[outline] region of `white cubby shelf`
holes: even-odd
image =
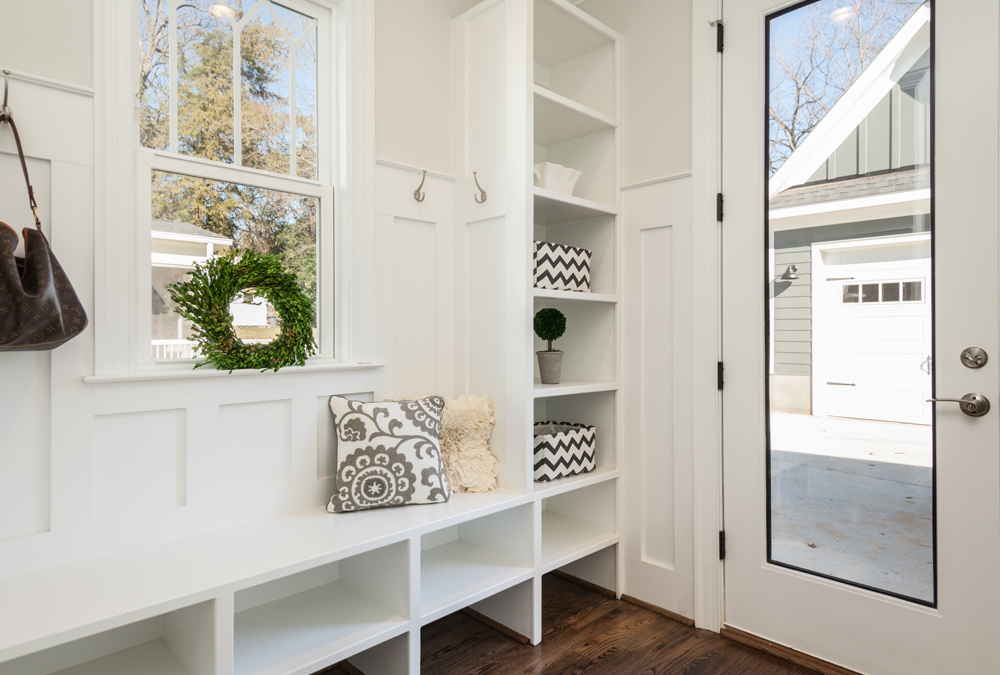
[[[618,208],[583,198],[535,186],[533,190],[534,198],[534,221],[536,225],[553,225],[570,222],[580,221],[602,216],[618,215]]]
[[[602,481],[571,491],[567,491],[544,498],[542,505],[542,555],[541,570],[543,574],[566,565],[617,543],[619,539],[616,519],[617,481]]]
[[[610,131],[618,128],[618,121],[613,118],[542,87],[537,85],[534,89],[535,133],[535,144],[546,147],[560,145],[573,140],[605,131]]]
[[[542,398],[577,395],[576,394],[613,391],[618,390],[618,383],[614,381],[584,380],[570,379],[563,378],[559,384],[543,384],[536,378],[534,385],[534,398]]]
[[[234,648],[234,675],[254,675],[311,674],[386,640],[409,631],[409,565],[408,542],[400,542],[392,545],[248,588],[235,594]]]
[[[532,514],[529,506],[521,506],[424,535],[421,542],[421,622],[428,623],[526,580],[534,575],[531,547]]]
[[[619,471],[613,466],[599,466],[592,471],[545,482],[535,482],[534,487],[534,494],[544,497],[569,491],[577,490],[587,486],[607,481],[615,481],[619,476]]]
[[[532,295],[537,299],[561,300],[585,302],[614,303],[618,303],[618,295],[609,294],[556,290],[535,288]]]

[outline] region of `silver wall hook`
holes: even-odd
[[[474,180],[477,188],[481,194],[479,195],[474,195],[474,198],[477,204],[483,204],[487,199],[487,193],[479,184],[476,171],[473,171]]]
[[[414,198],[417,202],[422,203],[426,197],[426,193],[422,193],[421,190],[423,188],[426,177],[427,171],[423,169],[423,174],[421,182],[413,194]]]
[[[5,121],[10,118],[12,112],[8,104],[8,93],[10,70],[5,69],[3,70],[4,80],[4,91],[2,109],[0,109],[0,122]]]

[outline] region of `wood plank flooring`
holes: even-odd
[[[651,611],[590,590],[563,578],[548,574],[543,580],[543,642],[537,647],[521,644],[462,612],[450,615],[425,627],[422,632],[421,675],[817,675],[816,671],[799,666],[707,631],[692,628]],[[350,670],[332,669],[328,675],[355,675]]]

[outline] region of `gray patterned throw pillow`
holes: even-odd
[[[330,400],[338,440],[336,488],[327,508],[329,512],[346,512],[411,504],[442,503],[448,501],[452,494],[442,462],[439,439],[444,398],[430,397],[416,401],[365,403],[334,396]]]

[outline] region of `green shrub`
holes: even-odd
[[[533,325],[535,334],[541,339],[548,342],[548,351],[553,351],[553,342],[564,335],[566,328],[566,319],[564,314],[556,308],[545,308],[538,311],[535,315]]]

